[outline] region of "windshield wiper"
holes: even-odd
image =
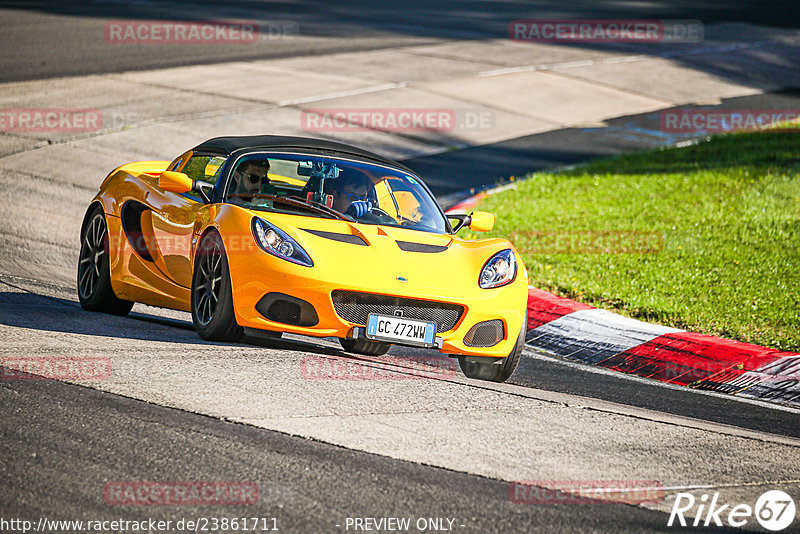
[[[310,211],[327,215],[340,220],[353,221],[353,219],[333,209],[321,204],[312,201],[311,203],[296,199],[269,194],[255,193],[234,193],[227,195],[229,196],[259,198],[263,198]]]

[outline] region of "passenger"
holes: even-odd
[[[372,182],[364,173],[350,169],[342,171],[338,178],[325,180],[324,192],[333,196],[333,209],[345,214],[355,217],[360,217],[368,213],[374,207],[369,197],[369,192],[372,187]]]

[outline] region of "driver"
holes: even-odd
[[[252,194],[260,193],[262,189],[262,185],[268,181],[267,174],[270,167],[268,160],[248,160],[239,165],[232,175],[231,185],[229,191],[233,194],[237,193]]]
[[[341,213],[356,217],[360,217],[368,213],[373,207],[372,201],[368,197],[369,191],[372,185],[371,181],[365,174],[351,169],[347,169],[342,171],[337,179],[330,179],[325,181],[324,187],[325,193],[333,195],[333,208]]]

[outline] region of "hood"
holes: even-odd
[[[455,288],[476,288],[480,270],[488,259],[497,252],[511,246],[508,241],[498,238],[470,241],[461,239],[449,234],[437,234],[389,226],[364,224],[338,220],[252,211],[253,215],[271,222],[293,237],[308,253],[322,276],[340,280],[344,283],[369,287],[381,292],[396,286],[396,293],[423,291],[433,296],[439,291],[446,293]]]

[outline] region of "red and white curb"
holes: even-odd
[[[529,291],[527,346],[549,354],[626,373],[699,389],[710,390],[776,403],[800,406],[800,354],[788,352],[647,323],[602,310],[531,287]],[[471,211],[480,200],[497,191],[514,186],[510,184],[476,194],[451,207],[446,213],[465,213]]]
[[[643,322],[557,296],[535,288],[530,288],[528,303],[528,332],[526,340],[528,346],[549,354],[622,372],[694,388],[712,390],[777,403],[800,406],[800,354],[792,353]]]

